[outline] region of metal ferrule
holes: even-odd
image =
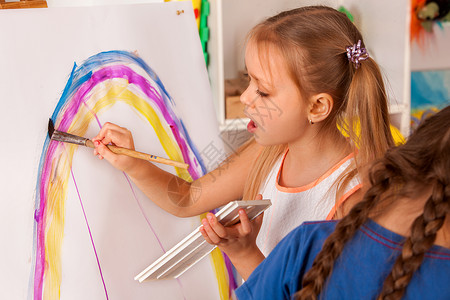
[[[51,139],[54,140],[62,142],[70,143],[80,145],[85,146],[88,139],[83,137],[78,136],[63,132],[62,132],[55,130],[52,135]]]

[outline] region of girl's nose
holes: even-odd
[[[247,106],[251,108],[254,108],[255,106],[254,101],[255,103],[254,98],[251,94],[252,94],[250,88],[249,86],[241,95],[240,98],[241,103],[242,103]]]

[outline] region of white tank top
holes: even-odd
[[[341,199],[336,204],[336,198],[337,186],[335,182],[344,171],[353,161],[353,153],[343,159],[319,178],[307,185],[301,187],[289,188],[283,187],[279,185],[280,174],[284,160],[288,151],[287,150],[275,165],[269,174],[264,185],[260,191],[264,199],[270,199],[273,205],[264,212],[263,222],[256,241],[259,248],[266,257],[281,240],[286,235],[292,230],[306,221],[312,221],[330,219],[333,217],[337,207],[343,203],[346,199],[362,186],[357,176],[349,182]]]

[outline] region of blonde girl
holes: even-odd
[[[376,63],[366,52],[362,36],[346,15],[328,7],[314,6],[286,11],[259,24],[250,32],[246,49],[245,60],[250,85],[240,98],[246,106],[245,112],[249,119],[248,129],[254,136],[254,141],[244,147],[221,168],[191,183],[161,170],[152,164],[111,153],[105,146],[110,143],[123,147],[134,148],[131,132],[111,123],[106,124],[95,139],[96,145],[94,153],[126,173],[149,198],[166,211],[181,217],[197,215],[216,208],[236,199],[254,199],[260,194],[273,200],[273,205],[264,217],[262,230],[256,243],[256,237],[261,220],[251,223],[242,215],[242,223],[226,229],[210,213],[202,231],[208,242],[217,244],[226,251],[239,253],[232,262],[245,278],[287,233],[304,221],[331,218],[348,210],[357,198],[360,185],[357,173],[371,161],[381,156],[393,143],[389,128],[388,106],[382,77]],[[175,180],[179,189],[175,192],[182,196],[173,202],[168,194],[168,185]],[[344,137],[338,127],[350,137]]]

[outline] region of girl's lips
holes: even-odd
[[[248,132],[252,133],[256,131],[257,127],[254,121],[252,120],[250,120],[247,126],[247,128]]]

